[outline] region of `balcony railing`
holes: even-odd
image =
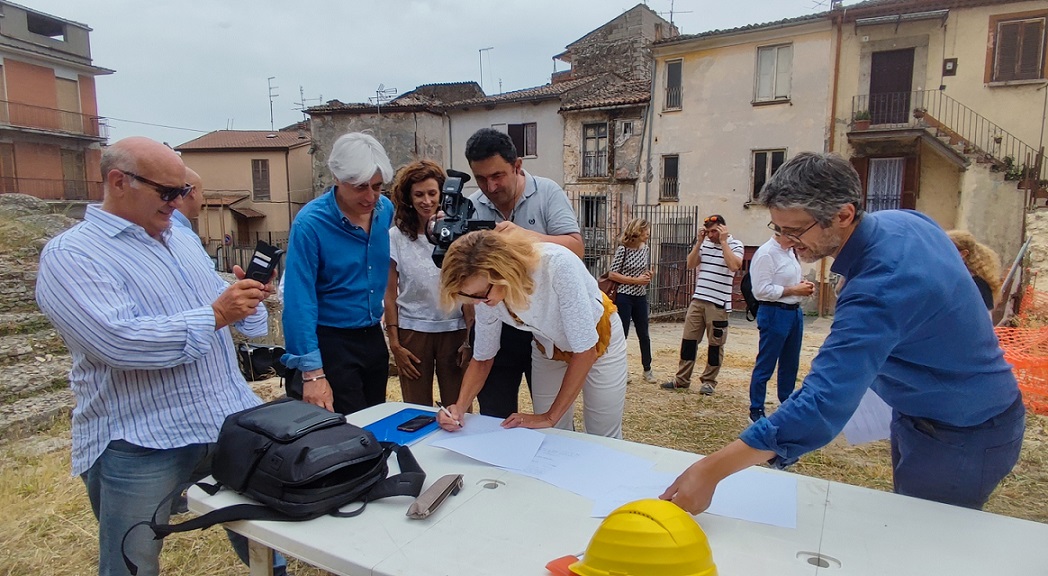
[[[660,201],[675,201],[679,200],[679,182],[677,178],[662,178],[660,185]]]
[[[103,117],[89,115],[27,104],[0,100],[0,126],[4,125],[25,128],[90,136],[102,139],[108,139],[108,127]]]
[[[49,179],[0,177],[0,193],[21,193],[47,200],[101,200],[103,196],[102,189],[102,183],[82,180]]]
[[[672,86],[666,88],[666,92],[664,109],[678,109],[682,108],[682,86]]]
[[[910,92],[854,96],[852,104],[852,117],[867,111],[872,129],[918,128],[930,130],[947,139],[952,146],[960,146],[965,154],[976,155],[989,162],[998,170],[1004,172],[1006,179],[1020,181],[1030,188],[1048,179],[1048,171],[1043,152],[1024,142],[994,123],[939,90],[925,90]]]

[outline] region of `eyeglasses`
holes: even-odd
[[[704,219],[704,226],[709,226],[707,225],[718,223],[720,222],[720,218],[716,216],[711,216]]]
[[[769,222],[767,226],[776,234],[784,237],[793,242],[801,243],[801,237],[818,224],[817,220],[801,231],[796,233],[792,232],[785,232],[773,222]]]
[[[483,295],[477,295],[465,293],[460,291],[456,293],[463,297],[476,300],[481,301],[487,300],[491,291],[493,288],[493,283],[489,283],[488,287]]]
[[[162,201],[166,202],[170,202],[178,198],[184,197],[192,191],[193,187],[188,184],[181,187],[175,187],[165,186],[131,172],[121,171],[122,173],[131,178],[142,182],[154,188],[159,194]]]

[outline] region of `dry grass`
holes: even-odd
[[[87,575],[96,573],[97,529],[80,479],[69,477],[69,424],[62,421],[31,440],[0,446],[0,575]],[[709,398],[692,391],[661,391],[656,385],[643,382],[634,339],[630,340],[630,373],[624,429],[625,439],[706,454],[733,440],[747,424],[747,385],[753,357],[746,350],[755,349],[755,330],[733,329],[717,393]],[[1048,418],[1030,414],[1021,461],[990,500],[986,511],[1042,522],[1048,521]],[[851,447],[838,440],[827,447],[806,456],[792,469],[798,473],[883,490],[891,490],[890,459],[886,442]],[[162,560],[165,575],[245,575],[221,530],[214,527],[202,533],[180,534],[167,538]],[[676,365],[679,325],[653,326],[654,368],[661,377],[668,377]],[[318,576],[324,573],[292,560],[292,570],[296,575]],[[807,337],[802,372],[819,342]],[[389,400],[399,400],[401,394],[395,379],[390,380]],[[265,398],[280,392],[266,383],[258,389]],[[774,410],[774,400],[766,409]]]

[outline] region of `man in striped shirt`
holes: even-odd
[[[121,553],[123,538],[131,527],[156,515],[159,523],[166,523],[170,507],[157,507],[174,489],[208,467],[220,427],[227,415],[261,403],[239,371],[228,325],[234,325],[247,336],[264,335],[267,330],[267,312],[259,303],[270,293],[270,286],[243,277],[243,269],[234,268],[240,280],[229,286],[202,255],[198,240],[171,229],[171,217],[190,188],[181,158],[168,147],[146,138],[132,137],[111,145],[101,157],[104,203],[88,206],[84,221],[48,242],[41,255],[36,295],[41,310],[56,327],[70,351],[73,366],[68,380],[77,400],[72,417],[72,473],[83,478],[99,528],[99,575],[128,575]],[[138,526],[126,539],[125,551],[142,575],[158,575],[161,543],[146,526]]]
[[[678,370],[674,379],[661,385],[663,389],[689,388],[697,354],[697,348],[705,333],[708,339],[708,353],[706,366],[700,378],[702,385],[699,392],[704,395],[713,395],[723,356],[723,347],[727,339],[728,314],[731,310],[732,290],[734,275],[742,266],[745,245],[730,236],[723,216],[715,214],[707,217],[697,235],[697,240],[687,257],[687,269],[698,268],[695,291],[685,317]]]

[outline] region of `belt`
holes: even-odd
[[[796,310],[801,306],[797,303],[789,304],[780,302],[766,301],[760,301],[760,306],[767,306],[779,308],[789,310]]]

